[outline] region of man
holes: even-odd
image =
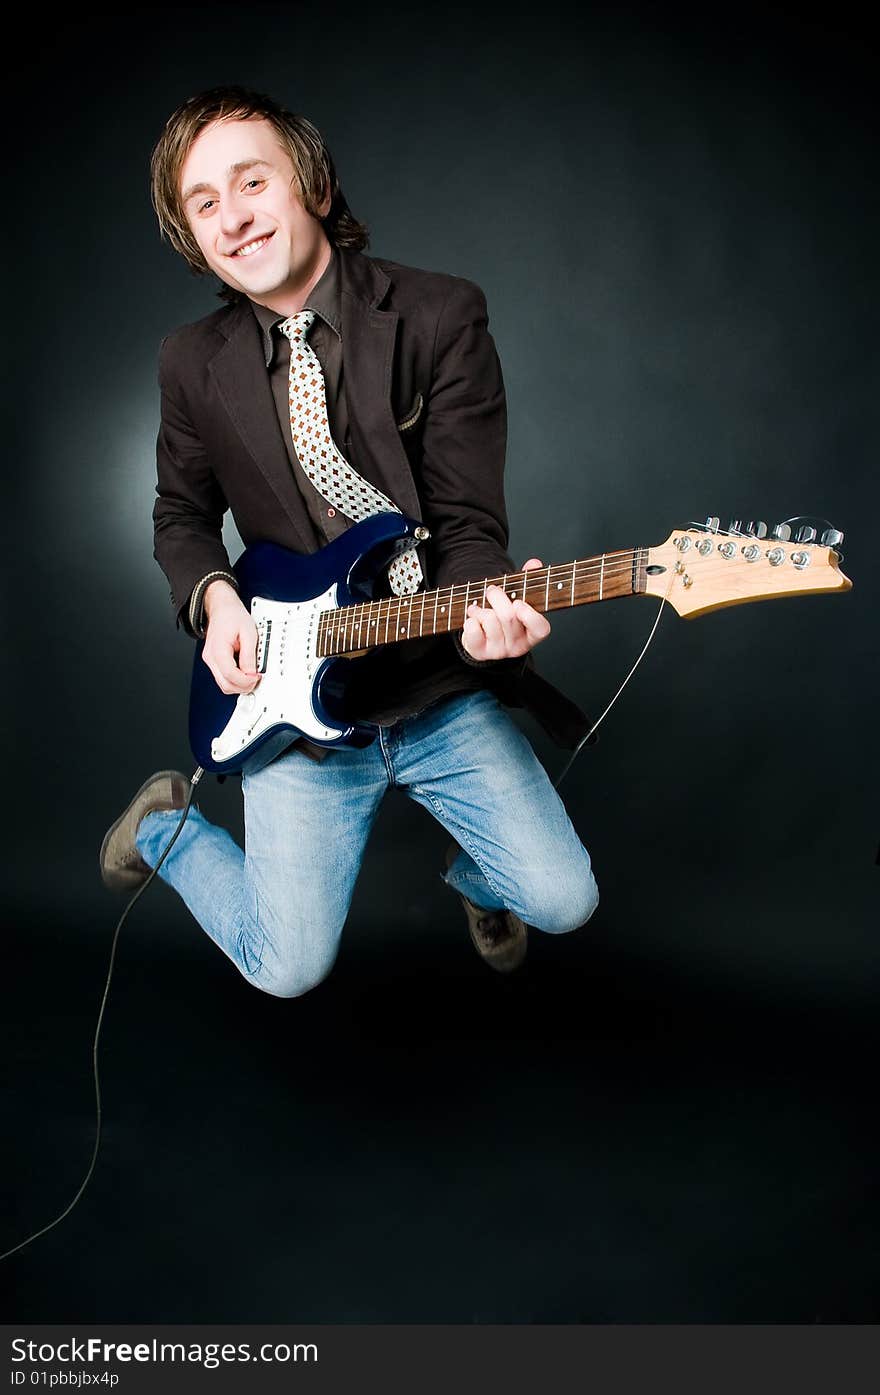
[[[356,520],[362,495],[366,514],[392,507],[424,521],[431,539],[388,577],[396,592],[512,573],[502,488],[506,427],[504,390],[481,291],[468,281],[365,257],[366,231],[351,215],[323,141],[313,126],[260,94],[224,87],[193,97],[171,116],[152,156],[152,191],[161,229],[194,270],[218,275],[227,306],[164,340],[160,357],[162,399],[154,551],[169,580],[179,625],[205,639],[203,658],[224,694],[246,694],[257,686],[255,625],[239,597],[220,533],[229,506],[245,544],[264,539],[301,553],[315,552]],[[250,983],[277,996],[298,996],[322,980],[332,966],[368,834],[385,790],[394,785],[432,811],[454,837],[443,880],[461,896],[475,945],[490,966],[506,972],[523,961],[527,923],[548,931],[568,931],[588,920],[598,900],[589,858],[530,746],[497,701],[527,705],[570,745],[581,714],[537,677],[527,655],[551,628],[540,612],[490,586],[485,605],[472,605],[461,633],[386,646],[359,660],[348,700],[354,717],[375,724],[378,739],[365,749],[322,749],[302,740],[256,773],[243,774],[246,852],[193,808],[160,872]],[[101,852],[102,875],[111,886],[134,887],[155,867],[177,826],[190,784],[179,772],[161,772],[149,779],[109,830]],[[314,413],[332,460],[331,480],[303,425]]]

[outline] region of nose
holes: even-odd
[[[252,212],[248,207],[246,201],[235,194],[229,194],[220,201],[221,230],[224,236],[233,238],[249,225],[253,218]]]

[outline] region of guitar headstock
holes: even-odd
[[[852,583],[839,569],[840,555],[836,550],[844,534],[821,520],[796,518],[777,525],[768,533],[766,523],[732,520],[726,531],[721,531],[718,517],[674,531],[661,546],[647,549],[646,593],[667,599],[682,617],[692,617],[724,607],[788,595],[850,590]]]

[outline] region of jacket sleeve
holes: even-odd
[[[167,338],[161,346],[159,361],[159,381],[161,396],[161,419],[157,442],[157,497],[153,509],[155,557],[168,579],[177,624],[193,635],[189,613],[190,597],[200,581],[213,573],[231,574],[230,560],[222,540],[222,522],[228,505],[209,463],[206,451],[191,421],[171,363],[172,345]]]
[[[457,279],[439,317],[435,342],[433,372],[424,433],[420,495],[425,523],[431,530],[431,585],[440,586],[509,574],[518,570],[508,553],[508,529],[503,482],[507,429],[506,400],[500,363],[489,328],[485,294],[473,283]],[[476,661],[464,650],[459,632],[452,637],[458,656],[466,665],[509,677],[523,673],[526,659]]]
[[[486,300],[481,290],[470,281],[456,280],[438,318],[423,440],[419,490],[424,520],[432,535],[429,551],[433,586],[503,575],[516,569],[508,553],[508,525],[503,492],[503,475],[507,432],[505,395],[499,359],[488,326]]]

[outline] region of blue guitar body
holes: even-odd
[[[327,611],[374,599],[374,588],[394,556],[413,547],[419,523],[398,513],[381,513],[356,524],[314,555],[299,555],[272,543],[257,543],[247,548],[233,567],[243,604],[251,610],[259,635],[257,666],[263,676],[254,693],[242,697],[223,695],[202,657],[204,642],[197,643],[193,666],[189,718],[190,743],[196,760],[205,771],[220,774],[259,770],[301,735],[325,746],[365,746],[375,738],[375,727],[348,721],[343,714],[347,674],[356,659],[319,657],[315,640],[319,616]]]

